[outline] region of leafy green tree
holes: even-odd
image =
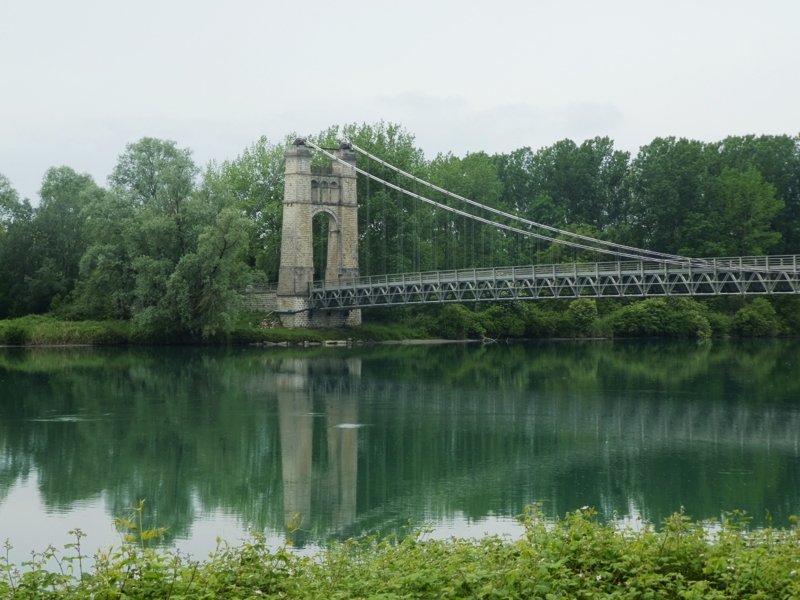
[[[642,147],[631,165],[631,217],[633,227],[634,243],[639,246],[664,252],[682,252],[695,255],[699,250],[690,244],[694,237],[686,229],[696,230],[714,225],[711,216],[697,211],[697,207],[704,206],[703,197],[708,176],[709,157],[706,147],[702,142],[672,138],[657,138],[649,145]],[[698,219],[707,219],[710,223],[698,223]]]
[[[109,177],[110,189],[131,206],[143,209],[145,218],[151,219],[148,235],[154,236],[148,241],[161,252],[166,252],[172,260],[177,261],[187,249],[192,235],[188,228],[187,204],[194,189],[194,180],[198,170],[191,158],[191,150],[178,148],[176,142],[146,137],[137,142],[129,144]]]
[[[83,207],[104,193],[88,174],[79,174],[69,167],[50,168],[45,175],[40,193],[41,202],[35,213],[36,250],[41,265],[32,276],[31,287],[41,287],[39,305],[44,310],[65,298],[72,290],[79,273],[79,264],[86,247],[85,224],[82,214]]]
[[[27,264],[30,259],[30,223],[33,211],[27,200],[21,202],[18,194],[6,177],[0,174],[0,318],[19,315],[21,306],[19,301],[22,281],[27,271]]]
[[[466,268],[494,265],[499,259],[492,250],[499,249],[504,237],[494,228],[483,225],[473,220],[440,210],[436,213],[437,233],[435,242],[439,248],[437,255],[446,257],[443,268]],[[430,179],[436,185],[461,196],[492,207],[499,207],[502,190],[502,184],[498,176],[495,161],[483,152],[466,155],[462,158],[449,154],[437,156],[430,164]],[[496,219],[495,215],[477,210],[456,200],[436,197],[436,199],[456,208],[485,218]]]
[[[544,310],[540,304],[535,302],[521,302],[519,305],[520,313],[523,319],[525,326],[524,336],[530,338],[542,338],[551,336],[556,333],[559,325],[559,315],[551,311]]]
[[[711,326],[707,316],[707,308],[691,298],[671,297],[669,298],[652,298],[622,307],[607,318],[614,335],[622,337],[648,337],[707,338],[711,336]]]
[[[494,338],[521,337],[525,334],[526,324],[524,318],[524,313],[516,303],[512,304],[508,303],[498,303],[490,306],[480,313],[480,320],[488,336]]]
[[[271,143],[264,135],[247,148],[233,161],[225,161],[220,166],[212,165],[205,171],[201,192],[219,197],[229,193],[231,199],[225,205],[237,207],[247,218],[246,227],[249,248],[244,258],[249,265],[265,272],[268,281],[277,281],[280,257],[280,233],[282,221],[282,205],[284,176],[283,167],[284,146]]]
[[[507,155],[494,156],[505,195],[503,203],[522,216],[530,220],[561,228],[575,230],[579,228],[601,236],[606,232],[611,237],[618,237],[620,229],[628,225],[628,193],[626,180],[629,160],[628,153],[614,150],[612,140],[599,137],[584,141],[580,146],[570,140],[563,140],[534,153],[528,148],[519,149]],[[559,246],[548,247],[547,242],[535,241],[535,248],[541,259],[559,261],[563,252]],[[517,240],[516,254],[521,254],[521,246]]]
[[[573,335],[585,335],[589,333],[598,316],[598,312],[596,302],[594,299],[581,298],[571,301],[566,312],[566,319],[568,328]]]
[[[362,275],[433,269],[435,262],[433,211],[421,203],[359,175],[357,183],[357,194],[359,210],[359,264]],[[403,170],[425,178],[427,167],[422,150],[417,147],[414,137],[400,125],[381,121],[374,124],[349,124],[342,127],[332,127],[316,137],[317,141],[329,146],[336,141],[347,140]],[[415,190],[413,184],[393,171],[358,154],[358,166],[382,179]]]
[[[192,234],[197,224],[191,221],[190,205],[196,171],[188,149],[179,149],[175,142],[149,138],[128,145],[109,178],[112,191],[117,197],[126,217],[121,242],[125,244],[125,253],[132,269],[128,311],[134,319],[134,324],[142,325],[157,322],[163,323],[163,319],[154,316],[162,299],[166,293],[168,280],[182,256],[193,249],[194,240]]]
[[[28,300],[28,283],[26,279],[36,269],[36,261],[33,252],[33,210],[29,203],[24,201],[4,235],[0,237],[0,317],[14,317],[32,313]]]
[[[32,208],[27,201],[20,203],[15,193],[0,182],[2,201],[2,228],[4,240],[4,278],[6,282],[0,295],[7,294],[4,311],[8,314],[17,315],[46,312],[62,303],[71,292],[77,279],[80,259],[85,249],[84,222],[81,216],[82,207],[101,191],[89,175],[75,173],[70,167],[50,168],[44,176],[40,193],[41,201],[38,207]]]
[[[81,279],[74,307],[76,312],[85,316],[132,319],[136,334],[148,337],[209,337],[228,331],[233,325],[238,306],[236,290],[242,286],[248,269],[245,260],[250,223],[243,209],[232,200],[235,194],[216,171],[210,170],[202,190],[194,190],[195,168],[188,149],[179,149],[174,142],[146,138],[128,146],[110,177],[111,193],[98,196],[84,211],[91,242],[81,260]]]
[[[462,305],[458,304],[447,304],[441,310],[433,325],[433,334],[446,339],[464,339],[470,337],[481,337],[485,332],[480,316]]]
[[[112,188],[133,204],[139,206],[157,205],[165,212],[177,212],[185,199],[193,189],[193,180],[197,170],[191,158],[191,151],[187,149],[180,149],[174,141],[145,137],[138,141],[127,145],[126,150],[120,157],[109,179]]]
[[[228,331],[233,327],[239,305],[239,296],[237,292],[245,283],[247,268],[241,257],[247,246],[247,224],[245,219],[236,209],[224,209],[213,224],[206,226],[199,236],[196,251],[184,255],[167,279],[163,295],[157,299],[153,299],[145,309],[136,316],[135,321],[144,331],[154,333],[165,330],[197,337],[208,338]]]
[[[501,202],[506,211],[533,221],[560,228],[566,224],[566,210],[564,206],[556,203],[548,190],[544,189],[541,184],[542,179],[537,171],[538,167],[537,156],[530,148],[524,147],[507,154],[500,154],[493,157],[502,187]],[[531,263],[540,252],[549,248],[548,243],[540,240],[522,240],[519,235],[501,235],[504,242],[500,256],[496,251],[492,264],[502,265]]]
[[[748,337],[754,337],[773,336],[779,334],[782,328],[780,320],[775,310],[770,302],[764,298],[756,298],[747,305],[743,307],[735,314],[732,327],[734,333]]]
[[[80,318],[111,319],[128,320],[132,315],[132,311],[136,273],[134,267],[139,218],[137,214],[138,209],[114,193],[107,192],[92,199],[83,209],[82,213],[85,223],[87,247],[79,263],[80,276],[76,285],[73,302],[70,308],[73,316]]]
[[[625,201],[623,184],[627,173],[629,157],[628,153],[614,150],[612,141],[606,137],[596,137],[577,145],[571,140],[562,140],[551,146],[538,151],[531,159],[530,171],[533,178],[534,195],[545,194],[564,210],[564,224],[590,225],[600,230],[616,222],[623,217]]]
[[[673,138],[658,139],[643,148],[633,162],[630,177],[632,193],[632,221],[637,245],[693,256],[760,254],[770,251],[779,243],[782,234],[772,225],[786,207],[776,186],[763,176],[761,168],[769,171],[773,180],[780,182],[783,192],[791,195],[791,180],[776,163],[792,162],[792,149],[784,140],[749,138],[729,138],[718,145]]]
[[[742,171],[756,169],[765,182],[773,186],[777,199],[783,201],[783,207],[776,215],[773,222],[774,230],[780,233],[783,238],[776,249],[778,253],[794,253],[800,251],[800,136],[776,135],[754,136],[730,136],[713,145],[716,151],[715,168],[720,173],[725,167]]]
[[[533,172],[535,167],[534,152],[528,147],[523,147],[506,154],[497,154],[492,157],[496,167],[497,175],[502,186],[502,191],[501,195],[507,209],[517,214],[521,214],[525,211],[529,210],[531,201],[541,192],[537,187]],[[553,225],[561,219],[550,219],[545,215],[539,215],[535,217],[531,215],[530,219]]]
[[[546,264],[569,262],[588,262],[614,260],[606,254],[599,254],[593,251],[577,248],[563,244],[553,243],[549,244],[542,242],[540,251],[536,253],[536,262]],[[568,225],[564,229],[573,233],[598,239],[605,239],[611,236],[596,230],[593,226]],[[554,239],[562,240],[568,242],[577,242],[584,243],[566,234],[558,234]]]
[[[760,173],[752,167],[745,171],[725,167],[719,176],[708,178],[705,188],[702,211],[695,210],[688,213],[689,219],[687,224],[684,253],[702,256],[733,256],[765,254],[779,242],[781,234],[772,229],[772,222],[784,205],[776,196],[774,187],[764,181]]]
[[[20,204],[20,200],[18,194],[9,181],[4,175],[0,174],[0,234],[5,231],[9,223],[13,220],[15,213],[19,210]]]

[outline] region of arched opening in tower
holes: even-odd
[[[339,229],[333,215],[326,211],[319,211],[312,219],[312,234],[314,281],[324,280],[327,285],[337,285],[341,269],[341,255]]]

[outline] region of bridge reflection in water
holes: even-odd
[[[284,524],[294,546],[302,546],[311,526],[312,504],[312,493],[317,490],[325,499],[326,512],[329,516],[330,533],[338,537],[345,537],[348,527],[355,521],[358,459],[358,398],[352,386],[352,379],[360,376],[360,359],[310,362],[307,358],[282,361],[276,379],[279,412]],[[313,477],[314,427],[321,425],[320,420],[324,422],[327,447],[327,476],[320,478]],[[312,391],[311,373],[313,364],[314,373],[338,376],[345,385],[338,385],[333,389]],[[314,413],[314,397],[322,401],[325,410],[324,414]]]

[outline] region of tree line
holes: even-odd
[[[238,291],[247,285],[276,281],[279,264],[284,146],[294,135],[274,144],[263,136],[234,159],[198,168],[189,149],[167,140],[144,138],[126,147],[104,186],[67,166],[52,167],[44,175],[37,205],[19,197],[7,178],[0,175],[0,318],[51,312],[68,319],[129,320],[138,331],[166,336],[210,337],[230,329],[238,316]],[[613,140],[601,136],[578,143],[567,139],[537,150],[527,147],[501,154],[477,152],[460,157],[448,152],[428,160],[410,132],[397,124],[383,123],[331,127],[312,138],[325,147],[345,138],[402,169],[460,195],[533,221],[611,241],[690,257],[800,253],[800,135],[736,136],[710,143],[672,137],[655,139],[634,155],[614,148]],[[359,176],[358,188],[361,273],[368,274],[581,260],[604,260],[598,255],[508,233],[431,207]],[[445,204],[453,201],[406,180],[381,165],[360,156],[359,165],[375,175]],[[326,221],[315,221],[315,262],[320,273],[324,264]]]

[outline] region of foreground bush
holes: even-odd
[[[630,598],[728,599],[753,598],[800,598],[800,532],[795,521],[793,528],[749,531],[740,515],[733,515],[716,524],[693,522],[681,513],[668,518],[658,532],[650,525],[633,532],[595,521],[593,510],[581,510],[552,525],[533,510],[525,517],[525,534],[518,540],[489,537],[479,540],[426,541],[420,537],[393,541],[354,541],[337,544],[312,557],[297,556],[287,548],[269,551],[260,536],[236,548],[221,544],[203,563],[173,551],[159,551],[146,548],[146,535],[138,533],[118,550],[97,554],[91,572],[83,572],[79,541],[67,549],[67,555],[58,559],[56,572],[45,569],[55,554],[52,548],[20,569],[0,563],[6,579],[0,583],[0,596],[7,598],[376,598]]]

